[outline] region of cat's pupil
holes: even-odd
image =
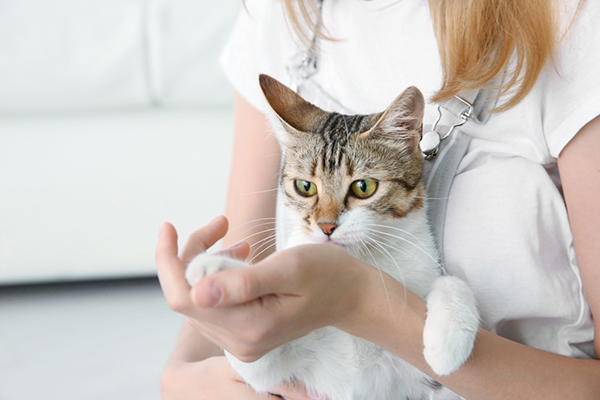
[[[360,180],[362,181],[359,181],[357,185],[358,185],[359,190],[363,192],[364,193],[366,193],[367,189],[367,185],[365,181],[364,180]]]
[[[311,185],[311,183],[306,181],[302,181],[303,187],[306,192],[310,191]]]

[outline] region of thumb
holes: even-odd
[[[290,274],[286,267],[278,262],[269,262],[265,261],[248,267],[221,271],[205,278],[194,286],[192,295],[197,305],[201,307],[234,306],[250,302],[264,296],[272,294],[289,294],[284,289],[290,287],[294,279],[294,274]]]

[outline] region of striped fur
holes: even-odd
[[[285,147],[280,183],[280,187],[288,206],[300,213],[306,230],[313,230],[319,222],[338,223],[341,215],[360,206],[379,214],[385,219],[403,218],[412,212],[423,209],[425,192],[421,180],[423,160],[417,146],[422,134],[423,97],[416,88],[410,88],[400,95],[385,112],[371,115],[347,115],[325,112],[308,103],[273,79],[263,75],[260,81],[266,96],[275,111],[283,129],[278,134],[280,141]],[[376,195],[368,200],[355,199],[348,190],[352,182],[365,178],[374,179],[379,183]],[[317,183],[320,192],[313,198],[303,198],[294,191],[294,181],[299,179]]]

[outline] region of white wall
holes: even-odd
[[[176,224],[183,236],[223,211],[232,134],[231,89],[219,68],[217,59],[241,5],[235,0],[217,2],[202,0],[6,0],[0,3],[0,284],[145,275],[154,274],[153,250],[160,221],[168,220]]]

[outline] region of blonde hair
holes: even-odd
[[[431,100],[437,102],[448,100],[462,91],[476,90],[488,84],[501,73],[505,74],[502,84],[495,89],[500,89],[500,95],[509,95],[509,99],[493,111],[504,111],[518,104],[533,88],[542,70],[547,63],[553,63],[560,32],[555,1],[546,0],[428,0],[437,39],[443,73],[443,80],[440,88],[433,96]],[[322,38],[330,39],[323,29],[316,29],[320,24],[320,18],[313,0],[282,0],[290,23],[303,41],[309,42],[313,31]],[[584,1],[580,0],[578,11]]]

